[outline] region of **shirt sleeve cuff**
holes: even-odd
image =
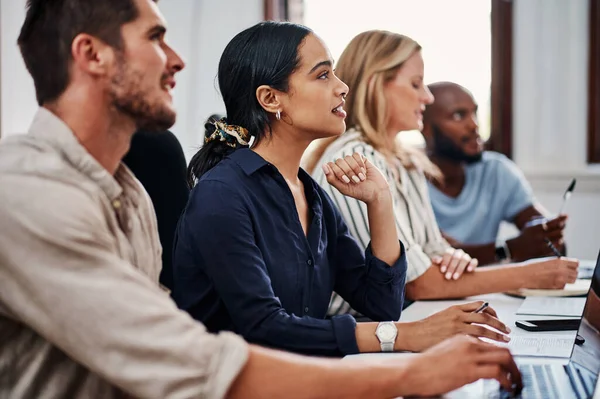
[[[527,198],[526,200],[517,202],[510,207],[510,210],[509,208],[505,217],[505,221],[509,222],[513,222],[517,215],[526,209],[534,205],[533,200],[532,202],[531,198]]]
[[[389,265],[372,254],[371,245],[370,242],[365,251],[365,257],[368,270],[369,279],[385,284],[399,285],[403,283],[407,272],[407,268],[406,251],[403,243],[399,240],[401,253],[400,256],[393,265]]]
[[[350,355],[359,353],[355,332],[356,324],[356,320],[349,314],[332,316],[333,331],[340,351],[343,355]]]
[[[223,332],[216,335],[219,348],[214,350],[214,358],[216,361],[211,362],[211,370],[207,373],[212,381],[207,386],[207,390],[205,393],[207,398],[224,398],[232,384],[238,376],[248,359],[249,353],[248,345],[241,337],[229,332]]]

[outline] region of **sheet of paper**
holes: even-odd
[[[522,315],[560,316],[571,317],[581,317],[585,306],[586,298],[547,297],[526,297],[516,313]]]
[[[523,297],[535,296],[542,297],[540,296],[552,297],[574,297],[587,295],[592,280],[586,279],[579,279],[574,283],[565,285],[564,289],[530,289],[526,288],[515,291],[508,292],[508,294]]]
[[[570,358],[575,340],[576,332],[574,331],[570,334],[543,334],[522,335],[510,334],[511,341],[507,344],[482,338],[484,341],[504,347],[508,347],[514,356],[550,357],[553,358]]]
[[[566,337],[563,335],[555,335],[533,336],[521,335],[511,336],[511,342],[507,345],[514,356],[538,356],[547,357],[570,358],[575,340],[576,331],[571,337]]]

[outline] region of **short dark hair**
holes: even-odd
[[[256,97],[256,89],[263,84],[284,92],[288,92],[290,75],[299,67],[299,47],[312,30],[302,25],[285,22],[266,21],[257,24],[236,35],[226,47],[219,62],[218,73],[219,88],[225,104],[228,124],[240,126],[246,128],[256,144],[271,131],[269,115],[262,107]],[[216,140],[205,144],[193,157],[188,167],[188,181],[191,185],[206,172],[235,149],[228,146],[223,142]],[[205,136],[209,137],[214,130],[214,126],[206,124]]]
[[[122,49],[121,26],[136,19],[139,13],[134,0],[28,0],[26,16],[17,42],[26,66],[34,81],[38,105],[55,100],[63,93],[69,82],[69,73],[71,62],[71,45],[77,34],[86,33],[94,36],[116,49]]]

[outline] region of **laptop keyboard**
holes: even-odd
[[[597,377],[598,376],[594,374],[583,368],[573,364],[570,364],[564,367],[572,386],[577,393],[578,398],[591,398],[594,392]]]
[[[571,381],[572,386],[572,395],[568,398],[581,399],[585,399],[590,398],[594,388],[594,376],[585,370],[569,364],[565,366],[549,365],[524,365],[520,367],[523,378],[524,388],[520,395],[514,396],[510,393],[497,388],[492,391],[485,389],[488,393],[487,397],[497,399],[513,398],[532,399],[569,399],[560,396],[559,389],[553,376],[552,369],[555,367],[563,367]],[[497,386],[499,386],[493,381],[489,381]]]

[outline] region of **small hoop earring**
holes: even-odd
[[[280,110],[277,110],[276,115],[276,119],[279,120],[281,119],[281,114]]]

